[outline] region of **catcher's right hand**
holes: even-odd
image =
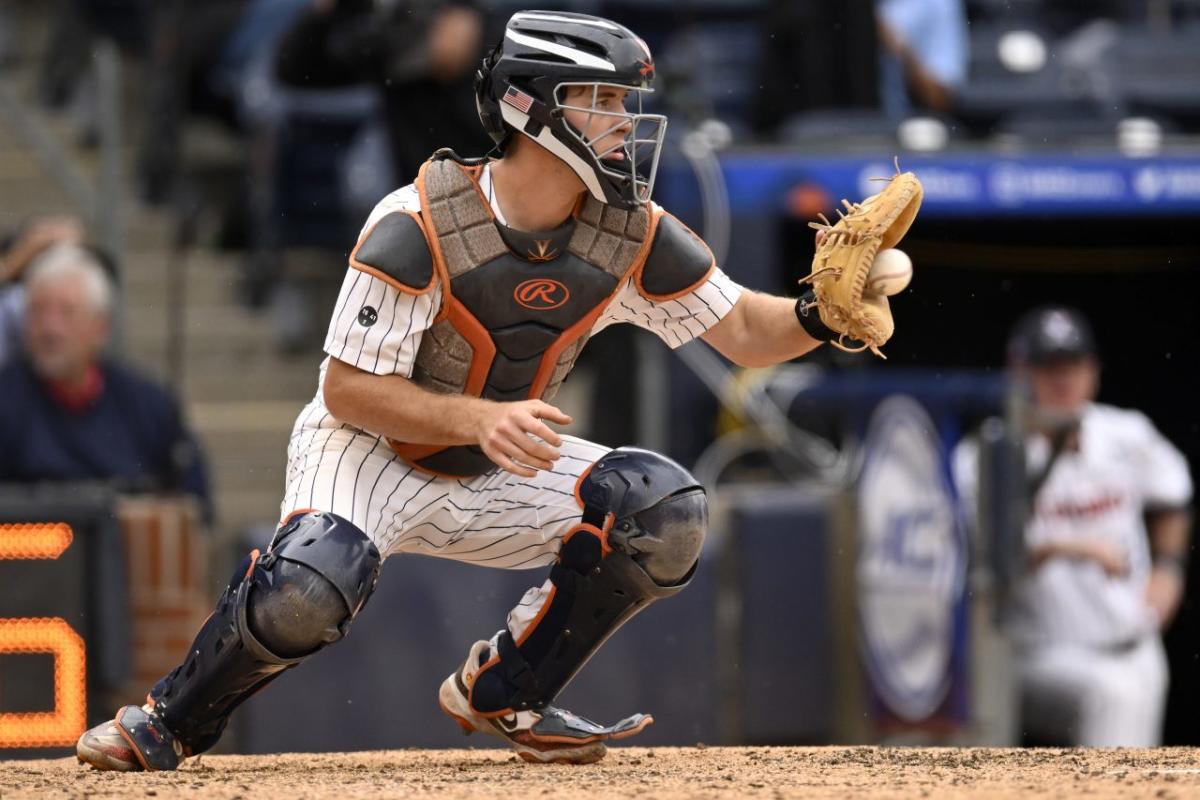
[[[880,192],[856,204],[843,200],[846,210],[836,224],[831,224],[822,214],[820,223],[809,223],[818,230],[817,247],[810,274],[800,282],[812,284],[812,300],[799,309],[802,319],[814,306],[822,324],[834,334],[831,343],[844,350],[855,352],[867,349],[882,357],[879,347],[892,336],[894,325],[887,297],[864,292],[868,275],[877,253],[898,244],[916,217],[923,195],[921,183],[912,172],[898,172]]]

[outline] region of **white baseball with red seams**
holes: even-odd
[[[869,271],[864,293],[891,296],[903,291],[909,284],[913,273],[912,262],[908,255],[899,249],[882,249],[876,256]]]

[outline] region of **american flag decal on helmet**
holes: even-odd
[[[510,86],[505,93],[502,100],[513,106],[524,113],[528,113],[533,102],[533,98],[517,89]]]

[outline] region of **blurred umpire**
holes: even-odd
[[[1011,618],[1021,693],[1022,733],[1033,744],[1095,746],[1154,746],[1159,744],[1169,671],[1160,633],[1170,623],[1182,598],[1190,529],[1191,480],[1185,459],[1142,413],[1096,403],[1100,369],[1094,337],[1088,322],[1075,310],[1051,307],[1032,311],[1018,322],[1008,345],[1009,368],[1029,391],[1029,431],[1025,443],[1030,512],[1025,533],[1026,571],[1016,590]],[[955,473],[966,498],[974,495],[978,465],[974,443],[964,443],[955,454]]]

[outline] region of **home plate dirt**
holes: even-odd
[[[527,765],[505,750],[409,750],[337,754],[287,754],[276,756],[207,756],[190,760],[176,773],[128,774],[93,771],[70,759],[0,762],[0,798],[186,798],[258,799],[425,797],[529,800],[533,798],[784,798],[1067,798],[1200,798],[1200,750],[1189,748],[1142,750],[1065,750],[747,747],[731,748],[697,746],[682,748],[617,747],[599,764],[578,767]]]

